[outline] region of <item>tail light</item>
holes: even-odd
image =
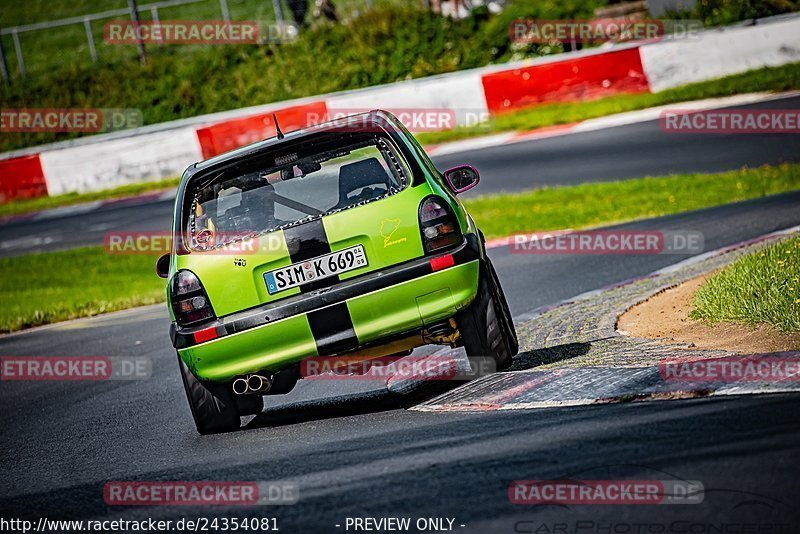
[[[462,241],[462,235],[458,221],[447,203],[438,196],[430,196],[421,203],[419,210],[419,217],[423,243],[427,254],[458,244]]]
[[[179,325],[186,326],[202,322],[215,317],[211,304],[203,287],[196,275],[192,272],[187,270],[179,270],[173,278],[170,287],[170,299],[176,320]]]

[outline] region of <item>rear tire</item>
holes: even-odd
[[[498,371],[507,368],[512,364],[512,359],[518,349],[517,338],[507,305],[493,269],[487,258],[486,267],[481,269],[477,294],[472,304],[458,314],[456,319],[468,357],[494,357]]]
[[[486,263],[491,276],[494,287],[496,291],[498,306],[501,310],[500,318],[504,324],[504,331],[507,337],[507,341],[508,347],[512,355],[516,355],[519,350],[519,346],[518,339],[514,325],[513,319],[509,308],[501,285],[495,269],[492,263],[487,256]]]
[[[224,384],[204,383],[197,379],[179,355],[178,357],[182,379],[191,411],[197,430],[202,435],[237,430],[240,426],[239,412],[233,392]]]

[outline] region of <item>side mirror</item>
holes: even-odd
[[[444,176],[450,188],[455,194],[459,194],[472,188],[478,184],[480,179],[478,171],[470,165],[463,165],[449,169],[444,172]]]
[[[167,278],[169,273],[170,261],[170,254],[167,253],[159,257],[156,263],[156,273],[159,277],[163,278]]]

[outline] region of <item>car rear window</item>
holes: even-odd
[[[389,139],[378,135],[368,136],[302,144],[261,156],[245,165],[240,165],[210,177],[201,177],[190,191],[192,202],[185,221],[189,250],[208,250],[229,242],[292,226],[332,213],[382,199],[403,189],[409,181],[410,174],[404,160]]]

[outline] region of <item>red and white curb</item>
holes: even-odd
[[[597,404],[622,401],[750,394],[800,392],[800,376],[777,376],[768,380],[756,381],[749,378],[725,380],[688,381],[673,381],[665,378],[659,365],[629,367],[589,367],[503,372],[483,377],[413,407],[416,411],[437,411],[474,412],[530,409]],[[800,232],[800,226],[795,226],[692,257],[649,274],[578,295],[555,304],[537,308],[514,319],[520,326],[557,307],[603,298],[603,293],[646,279],[654,279],[671,274],[704,261],[747,247],[776,240]],[[793,362],[800,369],[800,352],[752,355],[754,361],[770,365],[774,362]],[[738,360],[738,355],[720,358],[730,361]]]
[[[613,402],[641,400],[800,392],[799,376],[786,376],[768,381],[755,381],[748,379],[682,382],[664,378],[658,365],[645,367],[588,368],[499,373],[469,384],[411,408],[415,411],[475,412],[521,410],[602,404]],[[759,355],[751,360],[756,363],[770,364],[773,360],[784,364],[788,361],[800,367],[800,352]],[[739,357],[729,357],[729,361],[739,361]]]

